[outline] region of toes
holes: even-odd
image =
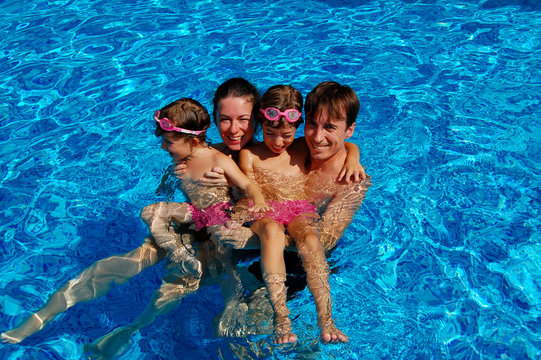
[[[346,343],[349,341],[348,337],[338,329],[334,328],[335,329],[330,329],[329,328],[327,332],[322,332],[321,335],[321,340],[326,343],[332,342],[333,343],[339,342]]]
[[[331,335],[328,333],[324,333],[323,335],[322,333],[322,338],[324,342],[330,342],[331,338]]]
[[[285,334],[278,337],[275,341],[275,343],[279,344],[283,344],[292,343],[297,341],[297,337],[296,334],[292,333],[288,333],[290,334]]]

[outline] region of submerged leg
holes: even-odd
[[[289,316],[289,310],[286,305],[287,295],[285,283],[286,277],[286,272],[284,258],[284,252],[286,241],[283,226],[271,219],[264,218],[255,222],[252,227],[255,233],[259,235],[261,243],[261,267],[263,274],[263,279],[266,285],[270,301],[275,313],[274,328],[275,328],[276,342],[281,344],[297,341],[297,336],[292,331]]]
[[[323,247],[316,234],[308,234],[302,242],[298,240],[297,247],[300,255],[307,275],[307,284],[310,291],[314,298],[315,303],[318,315],[318,324],[321,330],[320,337],[325,342],[348,342],[348,337],[335,326],[332,316],[332,304],[330,292],[329,277],[329,267],[326,260]]]
[[[97,261],[84,271],[76,278],[71,280],[52,295],[44,306],[26,319],[17,327],[2,334],[1,338],[3,342],[17,343],[40,330],[58,315],[77,303],[90,301],[105,294],[112,288],[113,284],[122,284],[145,269],[163,260],[165,256],[165,252],[154,245],[150,240],[138,248],[125,254],[113,256]]]
[[[286,285],[285,287],[286,274],[273,274],[265,273],[263,276],[267,289],[270,301],[274,310],[274,332],[277,337],[276,342],[282,344],[297,341],[297,336],[292,332],[291,325],[291,321],[289,318],[289,310],[286,304],[287,296]]]
[[[182,298],[196,291],[199,287],[202,279],[195,275],[186,273],[177,263],[168,259],[166,267],[166,273],[162,279],[162,283],[160,287],[153,295],[149,304],[143,312],[136,318],[132,324],[120,327],[103,336],[91,343],[84,346],[85,352],[92,352],[99,358],[108,358],[121,353],[130,344],[132,336],[141,329],[153,323],[157,316],[165,314],[169,312],[181,302]],[[194,243],[195,235],[192,231],[181,234],[188,243]],[[197,257],[204,260],[208,249],[198,245]]]
[[[120,354],[131,343],[131,337],[137,332],[143,328],[153,323],[157,316],[170,312],[176,306],[181,302],[182,298],[194,292],[199,288],[200,278],[192,275],[177,276],[173,274],[169,274],[163,277],[161,287],[154,293],[150,303],[140,316],[130,325],[120,327],[94,341],[92,344],[85,344],[84,348],[85,352],[91,352],[100,357],[107,358]]]

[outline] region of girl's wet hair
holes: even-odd
[[[260,94],[256,87],[244,78],[231,78],[222,83],[216,90],[213,100],[213,117],[216,124],[218,120],[218,111],[220,100],[230,97],[237,97],[246,98],[253,104],[252,113],[252,119],[256,119],[259,111],[260,98]]]
[[[163,107],[159,112],[159,118],[167,118],[177,127],[189,130],[197,131],[209,129],[211,123],[209,114],[205,107],[195,100],[190,98],[181,98]],[[166,131],[161,128],[158,122],[156,122],[156,128],[155,132],[156,136],[161,136],[167,132],[178,138],[187,137],[191,138],[196,137],[205,140],[206,132],[202,132],[200,135],[196,135],[181,133],[174,131]]]
[[[301,92],[289,85],[274,85],[267,90],[263,95],[261,99],[261,109],[265,109],[269,107],[273,107],[283,111],[289,109],[295,109],[302,113],[303,103],[303,98]],[[262,113],[258,113],[258,121],[265,126],[276,128],[280,128],[288,124],[289,124],[297,128],[304,122],[302,116],[294,123],[288,123],[282,115],[277,121],[271,121],[265,118],[265,117]]]
[[[306,97],[305,110],[305,115],[307,119],[311,119],[319,113],[326,113],[329,117],[333,119],[346,121],[347,127],[351,126],[356,120],[360,107],[360,102],[354,90],[348,86],[332,81],[327,81],[317,85]],[[344,120],[344,114],[346,117]]]

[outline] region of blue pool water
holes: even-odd
[[[330,79],[351,85],[361,98],[361,110],[353,139],[361,148],[361,158],[375,184],[331,258],[333,270],[331,281],[336,319],[351,339],[348,345],[323,345],[318,342],[314,307],[306,288],[290,304],[299,341],[295,346],[272,346],[268,336],[229,339],[212,336],[212,320],[222,309],[221,295],[218,287],[206,287],[137,335],[120,359],[537,359],[541,358],[540,111],[541,87],[541,5],[535,0],[494,0],[230,1],[103,1],[77,0],[24,2],[9,0],[0,2],[0,128],[0,332],[9,329],[44,304],[49,295],[96,260],[138,247],[146,231],[138,216],[143,205],[163,199],[153,193],[169,160],[153,135],[152,112],[176,98],[190,95],[209,107],[216,86],[229,77],[244,76],[263,90],[277,83],[291,83],[305,95],[315,84]],[[0,344],[0,359],[78,359],[84,357],[82,345],[135,318],[159,284],[164,265],[157,265],[99,299],[72,307],[43,330],[18,345]]]

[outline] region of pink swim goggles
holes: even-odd
[[[166,131],[174,131],[187,134],[195,135],[199,135],[205,131],[206,130],[195,131],[177,127],[167,118],[159,118],[160,112],[159,110],[154,113],[154,118],[159,124],[161,128],[162,129]]]
[[[294,122],[298,121],[302,114],[301,112],[295,109],[287,109],[283,111],[273,107],[269,107],[265,109],[259,109],[264,115],[267,120],[272,121],[276,121],[281,117],[279,116],[284,116],[286,120],[290,123],[294,123]]]

